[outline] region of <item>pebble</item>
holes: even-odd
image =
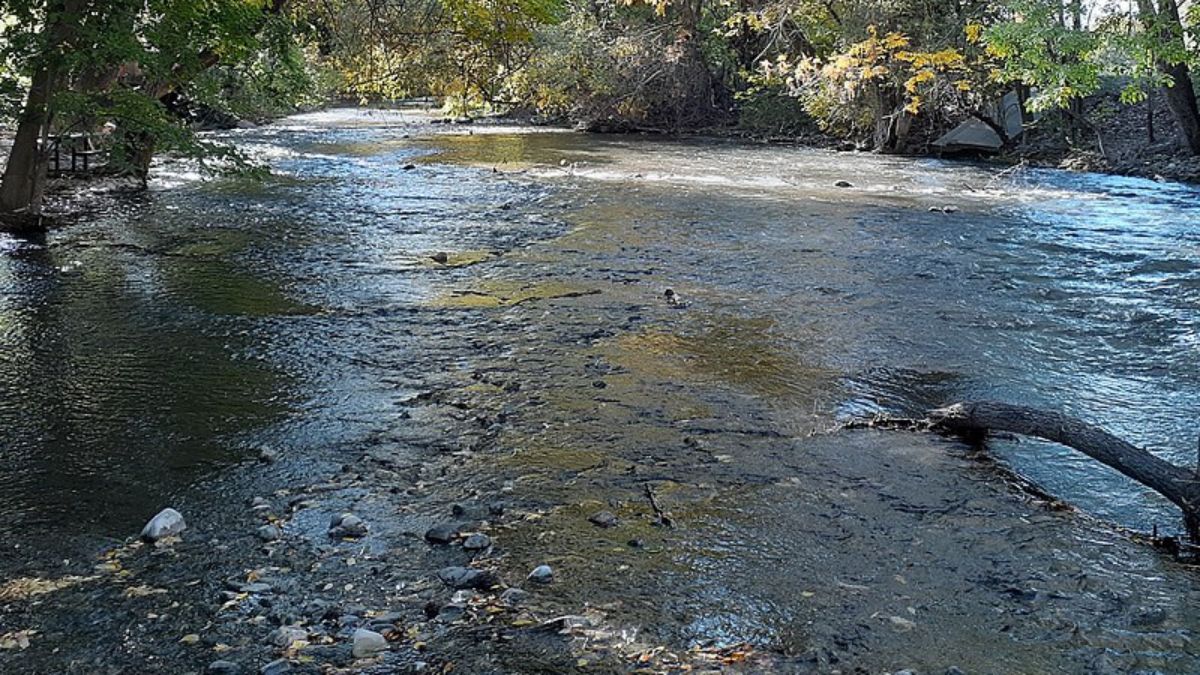
[[[491,546],[492,542],[488,535],[481,533],[475,533],[467,537],[463,543],[463,548],[467,550],[484,550]]]
[[[250,505],[251,509],[255,511],[266,511],[271,509],[270,503],[264,497],[256,497],[251,500]]]
[[[458,566],[445,567],[438,572],[439,579],[448,586],[457,589],[488,589],[497,582],[495,575],[490,572]]]
[[[141,532],[141,539],[150,542],[155,542],[169,536],[178,535],[186,529],[186,524],[182,515],[173,508],[165,508],[151,519],[145,526]]]
[[[281,626],[270,633],[268,637],[268,642],[277,647],[286,648],[299,641],[306,641],[308,636],[307,630],[298,626]]]
[[[292,671],[290,663],[287,659],[281,658],[266,664],[260,670],[260,675],[283,675]]]
[[[408,163],[403,166],[403,170],[408,171],[412,170],[417,168],[415,164]]]
[[[508,588],[500,596],[500,602],[506,606],[512,607],[519,606],[528,600],[529,593],[519,588]]]
[[[256,532],[258,538],[265,542],[270,542],[278,540],[282,537],[282,532],[279,527],[271,524],[267,524],[258,528]]]
[[[331,538],[359,538],[367,535],[368,529],[367,524],[354,514],[350,513],[344,513],[334,517],[331,521],[328,533]]]
[[[590,516],[588,520],[593,524],[602,528],[609,528],[616,527],[619,523],[618,517],[610,511],[601,511]]]
[[[529,580],[541,583],[549,583],[553,580],[554,576],[552,568],[548,565],[540,565],[532,570],[528,577]]]
[[[434,544],[447,544],[454,540],[457,536],[459,531],[459,526],[455,524],[441,524],[433,527],[425,532],[424,537],[427,542]]]
[[[835,183],[835,187],[842,188],[851,188],[855,186],[848,181],[840,180]]]
[[[353,640],[352,655],[356,658],[366,658],[388,649],[388,644],[385,638],[379,633],[369,630],[360,628],[355,631],[353,635]]]
[[[234,662],[223,660],[218,660],[209,664],[204,671],[206,675],[239,675],[242,671],[240,665]]]

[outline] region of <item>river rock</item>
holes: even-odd
[[[618,517],[610,511],[601,511],[590,516],[588,520],[593,524],[602,528],[609,528],[616,527],[619,523]]]
[[[240,675],[242,672],[241,666],[235,662],[224,660],[218,660],[209,664],[203,672],[207,675]]]
[[[270,447],[264,447],[259,450],[258,458],[261,463],[273,463],[278,457],[278,451]]]
[[[174,509],[169,507],[162,510],[147,523],[141,532],[141,539],[150,542],[155,542],[169,536],[175,536],[186,530],[186,524],[182,515]]]
[[[406,164],[402,167],[404,171],[409,171],[413,170],[417,168],[415,164],[408,163],[410,164]]]
[[[529,580],[539,583],[549,583],[553,581],[554,575],[552,568],[548,565],[540,565],[532,570],[528,577]]]
[[[500,602],[504,605],[510,607],[515,607],[527,602],[529,595],[528,591],[518,588],[508,588],[500,596]]]
[[[487,589],[498,583],[495,575],[490,572],[458,566],[445,567],[438,572],[439,579],[448,586],[457,589]]]
[[[459,530],[459,525],[447,523],[436,525],[425,532],[424,537],[427,542],[434,544],[448,544],[457,537]]]
[[[350,513],[344,513],[334,517],[331,521],[328,533],[331,538],[360,538],[366,536],[368,529],[367,524],[354,514]]]
[[[467,550],[484,550],[491,546],[492,542],[488,535],[481,533],[474,533],[467,537],[463,543],[463,548]]]
[[[268,635],[268,642],[277,647],[286,648],[299,641],[306,641],[308,636],[307,630],[301,627],[292,625],[278,627]]]
[[[852,188],[855,186],[848,181],[842,180],[838,180],[834,185],[839,188]]]
[[[278,526],[271,524],[261,526],[257,529],[256,533],[259,539],[265,542],[270,542],[278,540],[282,537],[282,532]]]
[[[281,658],[266,664],[260,670],[260,675],[283,675],[292,672],[291,663],[286,659]]]
[[[356,658],[364,658],[372,656],[388,649],[388,644],[385,638],[379,633],[369,630],[360,628],[355,631],[353,635],[353,640],[352,655]]]

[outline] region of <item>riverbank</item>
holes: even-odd
[[[340,111],[229,134],[246,151],[271,159],[278,175],[265,183],[201,182],[174,166],[146,196],[32,243],[5,239],[3,360],[6,528],[0,607],[0,668],[13,672],[201,672],[209,666],[295,672],[677,672],[686,667],[748,672],[1056,672],[1196,671],[1199,585],[1192,573],[1103,521],[1170,528],[1176,515],[1089,464],[1038,444],[994,444],[990,450],[1101,520],[1035,500],[967,447],[927,436],[866,431],[825,433],[844,417],[921,410],[951,399],[991,396],[1063,406],[1149,446],[1192,456],[1163,439],[1185,437],[1194,363],[1174,332],[1189,310],[1197,266],[1163,258],[1161,239],[1191,241],[1170,227],[1196,199],[1186,188],[1034,172],[1019,178],[964,166],[714,142],[596,137],[534,129],[436,129],[417,116]],[[189,521],[181,540],[150,546],[131,542],[145,520],[170,504]],[[355,658],[357,629],[385,636],[384,651]],[[343,512],[365,521],[367,533],[329,530]]]

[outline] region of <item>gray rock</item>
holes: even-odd
[[[549,583],[553,581],[554,575],[552,568],[548,565],[541,565],[532,570],[528,577],[529,580],[540,583]]]
[[[385,638],[379,633],[369,630],[360,628],[355,631],[353,635],[353,640],[352,655],[356,658],[364,658],[372,656],[388,649],[388,644]]]
[[[498,583],[495,575],[487,571],[457,566],[452,566],[441,569],[438,574],[439,579],[448,586],[457,589],[487,589]]]
[[[467,537],[463,543],[463,548],[467,550],[484,550],[491,546],[492,542],[488,535],[481,533],[474,533]]]
[[[278,457],[278,451],[270,447],[264,447],[260,449],[258,457],[260,462],[267,463],[274,462]]]
[[[290,662],[286,659],[281,658],[266,664],[260,670],[260,675],[283,675],[292,671]]]
[[[286,648],[296,642],[307,640],[308,634],[307,630],[301,627],[289,625],[280,627],[271,632],[268,637],[268,642],[277,647]]]
[[[169,536],[175,536],[186,530],[186,524],[182,515],[173,508],[165,508],[151,519],[145,526],[141,533],[141,539],[150,542],[155,542]]]
[[[261,526],[257,529],[256,533],[259,539],[265,542],[270,542],[278,540],[282,537],[282,531],[276,525],[270,524]]]
[[[465,608],[459,605],[452,604],[441,607],[434,619],[434,620],[440,623],[450,623],[462,617],[465,612]]]
[[[508,588],[500,596],[500,602],[506,606],[515,607],[525,603],[528,599],[529,593],[519,588]]]
[[[619,523],[618,517],[610,511],[601,511],[589,517],[589,522],[601,528],[609,528],[616,527]]]
[[[966,675],[964,671],[959,668],[955,666],[952,666],[945,671],[945,675]]]
[[[458,525],[447,523],[434,526],[425,532],[424,537],[427,542],[434,544],[448,544],[456,538],[460,529]]]
[[[238,585],[240,592],[252,594],[263,594],[272,593],[274,589],[270,584],[262,582],[252,582]]]
[[[351,513],[344,513],[334,517],[331,521],[328,533],[331,538],[360,538],[366,536],[368,529],[368,525],[357,516]]]
[[[225,660],[218,660],[209,664],[204,671],[206,675],[240,675],[242,672],[241,666],[237,663]]]
[[[851,188],[855,186],[851,183],[844,180],[840,180],[835,183],[835,187],[842,188]]]

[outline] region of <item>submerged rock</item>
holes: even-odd
[[[366,536],[368,529],[367,524],[358,517],[350,513],[344,513],[334,517],[331,521],[328,533],[331,538],[360,538]]]
[[[519,588],[508,588],[500,596],[500,602],[504,605],[510,607],[518,606],[526,602],[529,596],[528,592]]]
[[[265,542],[270,542],[278,540],[282,537],[282,530],[276,525],[269,524],[261,526],[257,529],[256,533],[259,539]]]
[[[186,530],[186,524],[182,515],[174,509],[169,507],[162,510],[147,523],[141,532],[141,539],[150,542],[155,542],[169,536],[175,536]]]
[[[356,658],[363,658],[372,656],[388,649],[388,644],[384,636],[377,632],[361,628],[354,631],[353,638],[352,655]]]
[[[491,546],[492,542],[488,535],[481,533],[474,533],[467,537],[463,543],[463,548],[467,550],[484,550]]]
[[[457,589],[487,589],[495,585],[499,581],[491,572],[458,566],[445,567],[438,572],[439,579],[448,586]]]
[[[278,659],[263,666],[260,670],[260,675],[283,675],[292,672],[291,663],[286,659]]]
[[[425,532],[424,537],[427,542],[434,544],[448,544],[457,537],[459,530],[459,526],[455,524],[441,524],[433,527]]]
[[[588,520],[593,524],[602,528],[609,528],[616,527],[619,523],[618,517],[610,511],[601,511],[590,516]]]
[[[271,632],[268,637],[268,642],[277,647],[286,648],[296,642],[307,640],[308,634],[307,630],[298,626],[290,625],[280,627]]]
[[[554,575],[552,568],[548,565],[541,565],[533,569],[527,578],[530,580],[539,583],[549,583],[553,581]]]
[[[203,672],[207,675],[240,675],[242,669],[240,665],[234,662],[225,660],[218,660],[209,664]]]
[[[838,180],[834,185],[839,188],[852,188],[855,186],[848,181],[842,180]]]

